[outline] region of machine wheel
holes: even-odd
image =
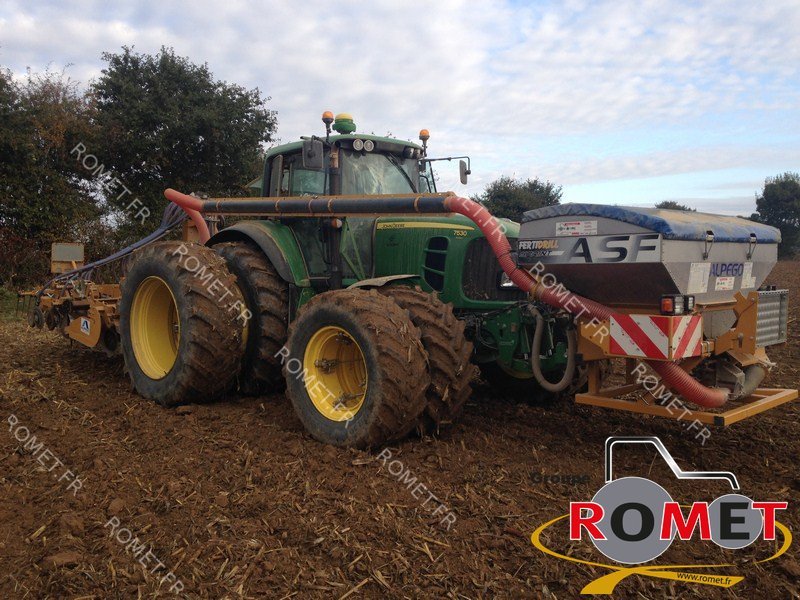
[[[246,242],[230,242],[216,245],[213,249],[225,259],[228,269],[237,279],[237,284],[243,295],[248,309],[252,315],[246,330],[245,350],[239,380],[239,388],[242,393],[253,395],[280,390],[284,386],[280,353],[286,342],[289,305],[288,287],[263,252]]]
[[[39,306],[34,306],[28,314],[28,322],[29,326],[33,328],[37,328],[41,329],[45,322],[45,318],[43,312]]]
[[[312,436],[325,443],[363,448],[378,446],[405,436],[413,429],[426,405],[425,392],[431,380],[426,370],[427,354],[422,344],[420,331],[412,322],[407,312],[390,299],[373,290],[338,290],[317,295],[305,305],[290,327],[284,366],[288,395],[298,416]]]
[[[222,258],[209,248],[195,244],[169,241],[149,245],[137,253],[122,285],[120,307],[120,325],[122,348],[126,368],[137,391],[143,396],[166,406],[217,399],[230,389],[238,373],[243,344],[244,300]]]
[[[452,423],[460,414],[471,393],[471,385],[477,374],[477,368],[470,362],[474,345],[464,336],[464,323],[456,318],[450,304],[445,304],[434,294],[425,292],[420,287],[391,286],[377,289],[380,293],[389,297],[409,312],[412,322],[420,329],[422,343],[429,355],[428,370],[432,381],[426,393],[427,405],[420,421],[423,429],[436,431],[441,425]]]

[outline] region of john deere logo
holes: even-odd
[[[713,542],[724,549],[742,549],[759,540],[774,541],[780,531],[780,544],[772,555],[754,561],[760,563],[771,561],[785,553],[792,542],[791,531],[776,519],[776,511],[787,509],[788,503],[756,501],[739,493],[739,483],[734,473],[722,471],[682,471],[658,437],[609,437],[605,443],[605,484],[589,502],[571,502],[569,512],[542,525],[531,536],[532,544],[544,553],[561,559],[612,571],[583,587],[582,594],[611,594],[618,583],[630,575],[639,575],[730,588],[744,578],[731,572],[735,564],[659,565],[637,566],[655,559],[665,552],[677,538],[684,541],[696,539]],[[651,480],[640,477],[613,478],[613,448],[621,444],[652,444],[678,479],[717,479],[726,481],[734,491],[709,502],[696,502],[686,506],[676,503],[664,488]],[[543,535],[549,528],[568,518],[570,542],[581,541],[588,537],[597,550],[616,564],[609,564],[580,559],[557,552],[546,546],[542,540]],[[552,530],[548,539],[553,540]]]

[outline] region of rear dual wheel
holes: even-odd
[[[217,399],[231,389],[239,370],[243,344],[244,300],[235,278],[227,269],[222,258],[210,249],[199,245],[180,242],[159,242],[148,246],[137,252],[121,287],[120,322],[122,349],[127,371],[138,394],[166,406]]]
[[[268,258],[259,248],[247,242],[228,242],[214,246],[214,250],[224,259],[230,272],[235,276],[251,316],[248,323],[244,353],[238,383],[239,390],[244,394],[255,395],[282,390],[284,383],[281,367],[281,350],[286,342],[289,307],[289,295],[288,284],[281,278]]]

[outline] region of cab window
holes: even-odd
[[[273,159],[271,176],[272,180],[281,182],[279,187],[274,190],[274,195],[285,196],[326,195],[326,176],[325,171],[310,170],[302,168],[302,158],[299,153],[283,155],[282,160]]]

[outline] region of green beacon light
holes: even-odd
[[[336,116],[333,126],[334,131],[340,134],[353,134],[356,130],[356,126],[351,115],[347,113],[341,113]]]

